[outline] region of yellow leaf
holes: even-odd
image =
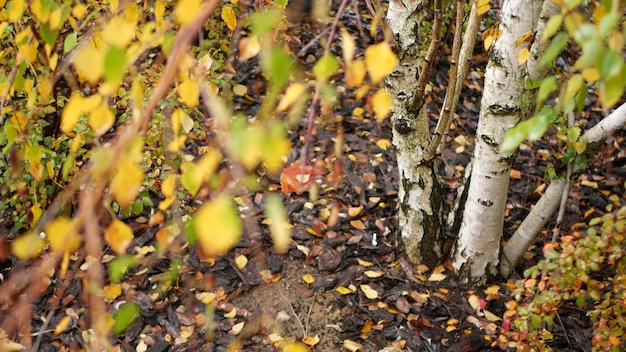
[[[483,292],[488,295],[495,295],[499,294],[500,285],[492,285]]]
[[[343,341],[343,347],[347,350],[351,352],[355,352],[362,348],[364,346],[363,345],[352,340],[347,339]]]
[[[481,16],[485,13],[489,11],[490,7],[489,2],[489,0],[479,0],[477,6],[477,16]]]
[[[211,257],[215,257],[223,254],[235,247],[239,240],[242,234],[242,224],[239,215],[230,198],[226,195],[221,195],[202,206],[197,212],[194,218],[194,226],[198,241],[204,255]]]
[[[530,56],[530,52],[528,48],[526,47],[524,48],[522,48],[518,53],[518,65],[520,65],[520,66],[526,63]]]
[[[367,267],[372,266],[373,264],[372,262],[366,261],[359,258],[357,258],[357,261],[360,266]]]
[[[348,67],[353,60],[356,49],[356,45],[355,41],[346,29],[342,28],[341,32],[343,57],[345,62]]]
[[[319,343],[320,342],[320,338],[319,335],[314,336],[316,337],[306,336],[301,340],[307,345],[312,346],[313,346]]]
[[[211,177],[221,160],[221,154],[216,149],[211,149],[201,157],[201,159],[196,163],[186,162],[181,165],[182,174],[181,183],[191,194],[193,196],[195,196],[203,182]]]
[[[364,274],[369,278],[378,278],[383,276],[384,274],[384,272],[379,270],[377,271],[373,271],[369,270],[371,271],[365,271]]]
[[[48,21],[49,13],[49,9],[50,8],[46,7],[45,11],[42,5],[42,0],[36,0],[34,1],[33,1],[30,8],[31,12],[35,17],[38,21],[44,23]],[[5,4],[3,0],[0,4],[0,5]]]
[[[388,43],[383,42],[370,46],[366,49],[365,56],[365,63],[373,85],[379,82],[395,69],[398,63],[398,60],[395,54],[391,49]]]
[[[94,43],[91,43],[80,49],[74,58],[73,63],[80,78],[87,81],[92,84],[96,84],[102,76],[104,69],[104,54],[103,45],[98,50],[94,45]]]
[[[221,16],[222,20],[224,20],[228,27],[231,31],[234,30],[237,24],[237,19],[234,11],[232,6],[224,6],[222,9]]]
[[[143,170],[135,163],[129,160],[123,160],[118,167],[118,171],[111,182],[111,190],[116,200],[122,208],[132,205],[143,181],[144,175]]]
[[[71,321],[71,317],[69,316],[64,316],[59,322],[55,328],[53,335],[56,336],[60,335],[61,333],[65,331]]]
[[[179,101],[185,104],[189,107],[193,109],[195,107],[199,104],[199,85],[189,79],[185,79],[179,86],[178,89]]]
[[[584,78],[587,83],[593,83],[599,80],[600,78],[600,73],[597,67],[588,67],[584,69],[583,69],[581,73],[583,78]]]
[[[10,2],[10,9],[8,13],[10,22],[15,22],[21,19],[25,10],[27,5],[26,1],[22,0],[14,0]]]
[[[473,294],[468,297],[468,301],[471,307],[476,311],[480,311],[480,302],[477,296]]]
[[[289,343],[283,347],[281,352],[309,352],[309,350],[307,346],[299,342],[292,342],[290,343]]]
[[[133,232],[129,226],[120,220],[114,219],[110,225],[106,229],[104,234],[104,238],[113,251],[120,255],[125,255],[128,247],[131,243],[134,237]]]
[[[381,139],[376,142],[378,147],[384,150],[386,150],[390,147],[392,146],[392,142],[388,139]]]
[[[502,320],[502,319],[491,312],[485,309],[483,311],[485,315],[485,319],[486,317],[489,321],[493,322]]]
[[[499,28],[495,27],[491,27],[483,32],[482,34],[482,38],[485,51],[489,51],[489,49],[494,42],[502,35],[502,31]]]
[[[531,29],[524,33],[516,40],[515,45],[515,46],[519,46],[520,44],[529,40],[534,34],[534,30]]]
[[[291,238],[291,232],[289,228],[289,224],[283,204],[280,198],[276,195],[269,195],[266,201],[266,205],[265,212],[268,219],[271,220],[270,231],[276,252],[280,254],[286,253],[288,251]]]
[[[175,135],[179,135],[178,134],[182,125],[183,121],[187,115],[185,111],[181,108],[177,108],[172,114],[171,118],[172,122],[172,128]]]
[[[378,292],[370,286],[366,284],[361,284],[360,287],[361,289],[365,294],[367,298],[372,300],[378,298]]]
[[[122,291],[122,289],[121,284],[115,284],[115,283],[103,287],[102,292],[102,297],[108,302],[114,301],[115,299],[121,295]]]
[[[276,112],[280,113],[285,111],[297,100],[302,97],[306,90],[306,85],[299,83],[293,83],[287,87],[283,96],[280,102],[276,108]]]
[[[239,43],[238,60],[244,61],[252,58],[256,56],[261,50],[261,46],[259,40],[257,36],[248,36],[250,37],[245,37],[240,40]]]
[[[173,202],[176,198],[175,191],[177,177],[171,173],[161,184],[161,190],[166,199],[160,202],[158,208],[163,211],[167,209]]]
[[[354,291],[350,289],[343,286],[340,286],[336,288],[336,291],[343,295],[345,295],[353,293]]]
[[[39,220],[42,214],[42,210],[38,204],[34,204],[30,209],[33,216],[33,220],[32,221],[33,223],[37,223]]]
[[[236,335],[240,333],[242,331],[245,324],[245,322],[239,322],[241,323],[234,324],[230,331],[228,332],[231,334]]]
[[[232,318],[236,317],[236,314],[237,310],[238,309],[234,308],[229,312],[224,314],[224,317],[227,318]]]
[[[238,268],[241,269],[242,269],[247,265],[248,261],[247,257],[244,255],[240,255],[236,257],[235,262]]]
[[[77,250],[81,242],[81,238],[76,228],[76,222],[64,217],[58,217],[51,221],[45,228],[46,237],[52,249],[59,253],[67,252],[72,253]]]
[[[315,278],[311,275],[309,274],[305,274],[302,278],[305,283],[310,284],[314,283],[315,282]]]
[[[439,273],[433,273],[428,279],[428,281],[435,282],[441,281],[445,279],[447,277],[445,274]]]
[[[17,237],[11,244],[11,248],[12,252],[18,259],[23,260],[28,260],[33,259],[39,257],[40,253],[43,252],[45,245],[45,241],[38,235],[34,233],[30,233]]]
[[[62,24],[61,22],[62,16],[62,12],[60,8],[56,9],[50,13],[49,24],[52,30],[53,29],[57,29]]]
[[[365,62],[359,59],[346,64],[345,76],[347,86],[356,87],[361,86],[365,78],[366,73]]]
[[[88,121],[89,126],[93,129],[96,136],[101,136],[107,132],[113,125],[115,121],[115,116],[106,104],[98,107],[90,113]]]
[[[113,17],[109,22],[104,28],[102,32],[103,39],[108,43],[119,48],[123,48],[127,47],[135,36],[136,24],[123,18],[119,17]]]
[[[391,96],[383,89],[379,89],[372,97],[372,106],[378,122],[381,123],[390,113],[393,102]]]
[[[82,19],[87,10],[87,8],[85,5],[78,3],[80,4],[76,4],[72,9],[72,14],[75,18],[79,20]]]
[[[198,11],[202,6],[202,0],[181,0],[176,2],[175,9],[175,18],[178,23],[182,25],[187,24],[193,20]]]

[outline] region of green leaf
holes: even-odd
[[[501,145],[501,152],[508,152],[512,151],[518,147],[524,140],[527,137],[529,129],[529,125],[526,121],[519,124],[513,128],[507,131],[503,142]]]
[[[576,62],[573,68],[576,70],[581,70],[588,67],[591,67],[597,64],[599,59],[601,58],[604,53],[605,49],[600,41],[595,40],[593,41],[589,41],[581,44],[582,54]]]
[[[585,23],[579,26],[573,36],[574,40],[580,45],[582,45],[585,43],[596,40],[597,31],[595,26],[589,23]]]
[[[275,47],[263,53],[261,57],[261,64],[264,71],[268,77],[275,90],[281,90],[286,84],[294,66],[294,61],[292,57],[286,53],[284,51],[281,47]]]
[[[537,99],[537,107],[541,107],[549,95],[551,93],[556,90],[557,86],[556,77],[554,76],[549,76],[542,82],[538,92]]]
[[[609,49],[602,54],[600,61],[599,66],[601,77],[605,79],[610,78],[617,76],[621,73],[622,68],[624,64],[624,60],[621,54],[613,50]]]
[[[584,85],[584,80],[581,74],[576,74],[572,76],[571,76],[567,83],[567,88],[566,86],[565,94],[563,100],[566,102],[574,97],[578,92]]]
[[[249,20],[252,30],[253,34],[260,37],[273,31],[276,26],[280,20],[280,17],[278,13],[273,11],[266,11],[264,12],[256,12],[250,16]]]
[[[569,39],[569,35],[565,32],[561,32],[554,37],[550,46],[543,55],[541,61],[541,65],[545,66],[550,65],[555,58],[560,54],[562,49],[567,43]]]
[[[69,52],[75,48],[77,44],[77,35],[75,32],[71,32],[65,37],[64,41],[64,45],[63,50],[64,48],[64,53],[68,53]]]
[[[55,46],[54,45],[58,36],[59,29],[52,29],[48,23],[47,23],[40,26],[40,31],[41,37],[45,42],[51,46]]]
[[[608,36],[613,30],[617,28],[621,18],[623,16],[616,12],[610,12],[603,17],[598,27],[598,34],[600,38],[604,38]]]
[[[121,282],[121,281],[128,270],[140,264],[140,260],[132,256],[126,255],[124,256],[119,256],[115,258],[109,262],[109,275],[112,283],[117,283]]]
[[[331,53],[327,53],[319,59],[314,66],[313,71],[315,75],[318,80],[324,82],[328,80],[331,76],[335,74],[335,73],[339,67],[339,62]]]
[[[125,72],[126,64],[126,54],[125,50],[114,46],[110,46],[105,55],[104,60],[104,70],[103,75],[106,81],[110,83],[116,83],[121,81],[124,76]]]
[[[112,329],[113,335],[118,335],[124,332],[140,315],[141,311],[139,305],[135,303],[126,303],[121,305],[117,311],[114,316],[114,325]]]
[[[547,130],[548,124],[548,118],[545,113],[541,113],[535,117],[531,118],[528,123],[529,124],[528,133],[528,140],[533,142],[537,140],[543,136]]]
[[[561,14],[556,14],[550,18],[546,24],[542,37],[543,42],[548,40],[554,36],[561,27],[563,20],[563,15]]]
[[[604,108],[609,108],[614,106],[620,99],[623,94],[626,83],[623,78],[618,77],[617,76],[609,79],[605,81],[600,81],[598,93],[601,102]]]

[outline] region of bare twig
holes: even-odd
[[[436,62],[436,56],[439,48],[440,38],[440,34],[443,20],[442,1],[440,0],[435,0],[434,15],[434,22],[431,41],[425,57],[425,63],[420,72],[417,84],[416,92],[410,104],[412,109],[417,110],[422,107],[425,93],[425,89],[429,79],[432,70]]]
[[[279,293],[283,299],[287,302],[292,313],[296,319],[303,333],[303,337],[305,337],[307,336],[307,332],[305,328],[295,311],[291,303],[283,294],[279,292]]]
[[[560,229],[565,212],[566,205],[569,192],[569,188],[567,187],[563,189],[563,190],[559,207],[556,220],[556,224],[553,230],[552,242],[556,242],[560,234]],[[571,183],[573,170],[574,166],[574,160],[570,160],[567,166],[567,170],[566,179],[569,185]],[[576,118],[574,112],[570,112],[568,115],[568,128],[574,127]]]
[[[468,22],[463,38],[458,57],[453,51],[453,58],[456,58],[458,65],[455,69],[454,61],[451,70],[449,87],[444,100],[444,106],[432,140],[425,154],[425,160],[432,160],[436,154],[438,148],[449,128],[451,120],[456,110],[465,77],[466,77],[475,43],[480,20],[476,13],[477,1],[473,0]],[[457,43],[457,30],[463,27],[462,22],[459,25],[459,16],[464,17],[462,10],[465,5],[465,1],[460,1],[457,5],[457,25],[454,42]],[[454,76],[451,75],[454,70]]]

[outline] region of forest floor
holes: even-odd
[[[448,263],[420,273],[411,270],[398,249],[396,205],[398,178],[389,121],[378,124],[367,111],[367,105],[355,99],[350,89],[335,82],[343,92],[333,115],[343,116],[341,120],[317,119],[314,131],[314,159],[327,165],[334,154],[334,141],[340,128],[343,132],[343,180],[336,185],[321,172],[316,179],[319,195],[313,200],[309,193],[284,195],[283,199],[292,225],[292,243],[287,254],[275,255],[267,227],[262,222],[262,204],[267,192],[281,190],[278,178],[266,177],[266,190],[246,194],[254,207],[245,211],[258,219],[257,230],[248,233],[235,250],[210,264],[200,260],[193,249],[181,254],[178,280],[167,288],[157,285],[172,266],[173,258],[160,258],[150,266],[135,270],[122,285],[122,294],[109,302],[111,312],[123,301],[135,301],[141,308],[141,314],[124,333],[112,342],[122,351],[276,351],[283,341],[305,341],[313,351],[499,351],[496,342],[502,322],[492,317],[502,317],[505,303],[511,300],[511,280],[481,287],[458,285]],[[80,297],[84,295],[85,270],[70,267],[74,272],[63,280],[53,280],[34,308],[32,324],[33,338],[39,351],[79,350],[86,338],[86,303]],[[562,228],[563,233],[583,229],[588,220],[603,213],[610,202],[609,195],[618,194],[623,205],[626,155],[622,133],[611,138],[596,158],[590,161],[594,167],[580,177],[571,191]],[[481,82],[487,57],[479,47],[441,159],[441,178],[447,192],[447,204],[451,205],[471,155],[480,104]],[[544,176],[545,166],[555,155],[557,140],[549,135],[532,147],[523,144],[513,169],[504,231],[506,237],[511,235],[548,183]],[[591,323],[584,311],[573,307],[560,310],[561,323],[554,326],[552,348],[564,351],[588,351],[591,347]],[[326,25],[305,19],[292,29],[290,46],[294,52],[311,43],[300,57],[305,68],[324,52],[321,45],[312,40]],[[443,98],[447,66],[441,62],[433,80],[430,104],[433,120]],[[254,92],[262,77],[253,61],[236,66],[236,80]],[[136,237],[131,248],[148,249],[156,244],[155,229],[142,222],[132,223]],[[524,268],[541,258],[541,246],[553,236],[550,230],[541,234],[511,279],[520,278]],[[252,96],[254,101],[241,98],[237,103],[242,111],[254,111],[262,96]],[[592,126],[603,114],[591,101],[586,119]],[[292,144],[301,147],[303,130],[292,131]],[[360,35],[353,17],[344,21],[345,26]],[[55,329],[66,316],[71,317],[68,326],[55,334]],[[1,270],[5,277],[12,275],[10,264]],[[455,234],[450,233],[446,252],[450,251]],[[60,293],[62,297],[57,307],[49,305]],[[248,259],[245,267],[237,263],[242,255]],[[478,310],[473,302],[477,299],[484,303]],[[360,106],[366,112],[362,115],[354,113]]]

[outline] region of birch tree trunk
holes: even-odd
[[[531,98],[525,88],[526,70],[518,65],[518,52],[524,47],[525,43],[516,44],[516,40],[529,30],[534,30],[542,7],[542,0],[509,0],[502,3],[500,29],[502,33],[500,38],[493,44],[485,76],[485,83],[476,138],[476,145],[473,158],[473,167],[459,235],[454,249],[452,263],[461,280],[481,283],[498,274],[498,268],[505,207],[507,202],[510,169],[515,158],[515,152],[504,153],[500,151],[500,146],[507,131],[518,123],[533,107],[524,106],[524,100]]]
[[[430,140],[430,133],[425,107],[421,107],[417,110],[413,109],[410,104],[416,91],[418,72],[418,64],[422,56],[419,49],[419,26],[421,1],[403,0],[391,0],[388,8],[387,19],[396,40],[399,62],[399,67],[387,81],[387,88],[394,99],[393,110],[391,118],[393,125],[393,142],[397,150],[397,157],[400,177],[398,199],[399,207],[398,212],[401,246],[413,264],[420,263],[432,267],[442,260],[443,234],[443,192],[435,168],[434,162],[424,160],[424,154]]]

